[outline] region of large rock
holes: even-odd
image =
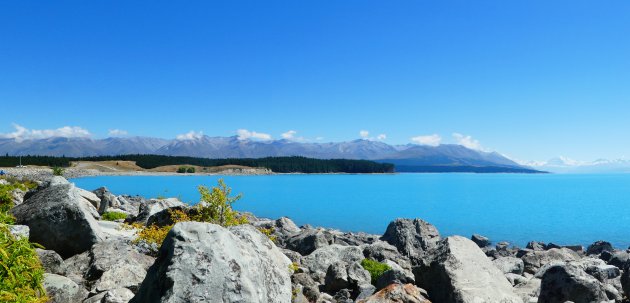
[[[396,219],[390,223],[381,239],[398,248],[399,252],[406,256],[418,256],[423,254],[427,250],[433,248],[440,239],[440,235],[436,227],[420,219]]]
[[[394,283],[382,289],[373,295],[364,300],[358,300],[359,303],[431,303],[427,298],[426,292],[412,284],[400,284]]]
[[[84,200],[75,189],[74,185],[66,183],[49,187],[38,192],[23,203],[13,208],[11,212],[16,218],[18,223],[28,225],[30,229],[30,240],[43,245],[46,249],[50,249],[55,251],[65,258],[87,251],[93,245],[104,239],[97,222],[87,209]]]
[[[540,294],[538,302],[543,303],[563,303],[567,301],[571,301],[575,303],[604,302],[609,300],[604,285],[593,277],[589,275],[576,265],[568,264],[555,265],[547,269],[542,278],[541,285]]]
[[[430,257],[421,265],[413,269],[417,284],[428,291],[431,299],[436,302],[452,303],[477,302],[490,302],[519,303],[523,301],[513,292],[511,284],[500,270],[496,268],[475,243],[465,237],[453,236],[440,241],[436,250],[432,251]]]
[[[253,226],[245,225],[233,227],[227,229],[214,224],[194,222],[177,223],[167,236],[161,247],[159,257],[149,271],[140,289],[131,302],[264,302],[290,302],[292,294],[289,265],[290,261],[270,240]]]
[[[71,280],[63,276],[48,273],[44,273],[44,277],[43,286],[47,294],[50,299],[49,303],[62,303],[81,302],[88,296],[88,292]]]

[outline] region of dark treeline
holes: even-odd
[[[117,156],[72,157],[26,156],[22,156],[22,165],[56,166],[68,167],[71,161],[135,161],[138,166],[147,169],[169,165],[192,165],[210,167],[228,165],[235,165],[266,168],[278,173],[390,173],[394,171],[394,164],[381,163],[365,160],[327,159],[316,159],[296,156],[292,157],[241,158],[216,159],[176,156],[152,155],[119,155]],[[5,155],[7,156],[0,157],[0,166],[9,167],[19,165],[19,157]]]

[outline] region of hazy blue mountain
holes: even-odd
[[[630,173],[630,160],[622,159],[609,160],[605,159],[600,159],[590,162],[579,161],[563,157],[556,157],[544,162],[534,162],[529,165],[536,169],[548,171],[556,173],[572,173],[576,174],[595,173]]]
[[[201,136],[197,138],[182,140],[171,140],[143,137],[129,137],[98,139],[82,138],[54,138],[35,140],[16,141],[12,139],[0,139],[0,154],[21,155],[40,155],[81,157],[86,156],[129,154],[152,154],[214,158],[254,158],[276,156],[302,156],[323,159],[332,159],[336,158],[376,160],[395,164],[406,171],[432,171],[426,167],[448,167],[447,171],[482,171],[481,167],[492,167],[492,171],[513,171],[526,168],[495,152],[486,152],[474,150],[458,145],[423,146],[410,144],[393,146],[382,142],[370,140],[358,140],[342,142],[318,143],[283,140],[268,141],[242,140],[237,137],[217,137]]]

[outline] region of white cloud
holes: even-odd
[[[381,141],[386,139],[387,138],[386,134],[380,134],[375,137],[370,137],[370,135],[369,131],[365,130],[360,130],[359,133],[359,135],[361,139],[374,141],[375,140]]]
[[[183,134],[177,135],[176,138],[178,140],[192,140],[199,139],[203,137],[203,132],[200,131],[198,132],[191,130],[190,132]]]
[[[255,139],[266,141],[267,140],[271,140],[272,136],[269,134],[246,130],[247,129],[241,129],[237,130],[238,139],[240,140]]]
[[[128,135],[128,132],[126,130],[116,129],[112,129],[108,131],[109,136],[115,137],[124,136]]]
[[[307,139],[301,136],[296,136],[297,132],[298,131],[292,130],[290,130],[286,132],[281,134],[281,137],[284,139],[291,141],[303,142],[308,141]]]
[[[474,139],[470,136],[463,135],[459,133],[453,133],[453,138],[456,140],[457,144],[461,145],[467,148],[475,150],[484,150],[479,141],[475,139]]]
[[[442,138],[437,134],[431,134],[433,135],[417,136],[413,137],[412,136],[411,141],[418,144],[432,146],[438,146],[441,144]]]
[[[9,133],[4,133],[0,134],[0,138],[5,138],[14,139],[19,142],[24,140],[35,139],[42,139],[56,137],[74,138],[75,137],[90,137],[91,133],[87,130],[80,127],[72,126],[65,126],[60,128],[54,129],[46,129],[40,130],[28,129],[24,127],[17,124],[12,124],[16,131]]]
[[[320,141],[324,140],[324,137],[320,136],[315,138],[316,141]]]
[[[288,131],[280,135],[284,139],[290,140],[295,138],[295,136],[297,133],[297,131],[291,130]]]

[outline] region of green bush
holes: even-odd
[[[15,238],[10,232],[8,226],[0,223],[0,302],[25,303],[43,303],[49,301],[42,286],[44,271],[35,249],[35,245],[29,242],[27,238]]]
[[[195,173],[195,171],[196,171],[194,167],[190,167],[187,169],[187,173]]]
[[[53,174],[55,176],[63,176],[64,170],[63,168],[56,166],[52,168]]]
[[[177,171],[177,173],[185,173],[187,172],[187,168],[183,166],[181,167],[179,167]]]
[[[370,259],[363,259],[361,263],[361,266],[370,273],[371,277],[371,283],[375,286],[376,282],[384,272],[391,269],[391,267],[386,264],[381,263]]]
[[[113,221],[121,219],[125,219],[127,218],[127,214],[119,212],[105,212],[101,217],[102,220],[109,221]]]
[[[248,223],[247,218],[238,214],[232,207],[233,203],[240,199],[241,195],[231,196],[231,188],[224,183],[223,179],[218,179],[218,185],[210,189],[204,186],[199,186],[198,189],[201,195],[201,203],[194,206],[188,211],[172,209],[169,212],[173,224],[160,227],[156,225],[144,226],[138,223],[133,224],[132,227],[139,229],[137,238],[133,242],[144,242],[150,244],[155,244],[159,247],[172,227],[179,222],[195,221],[196,222],[207,222],[217,224],[226,227]]]

